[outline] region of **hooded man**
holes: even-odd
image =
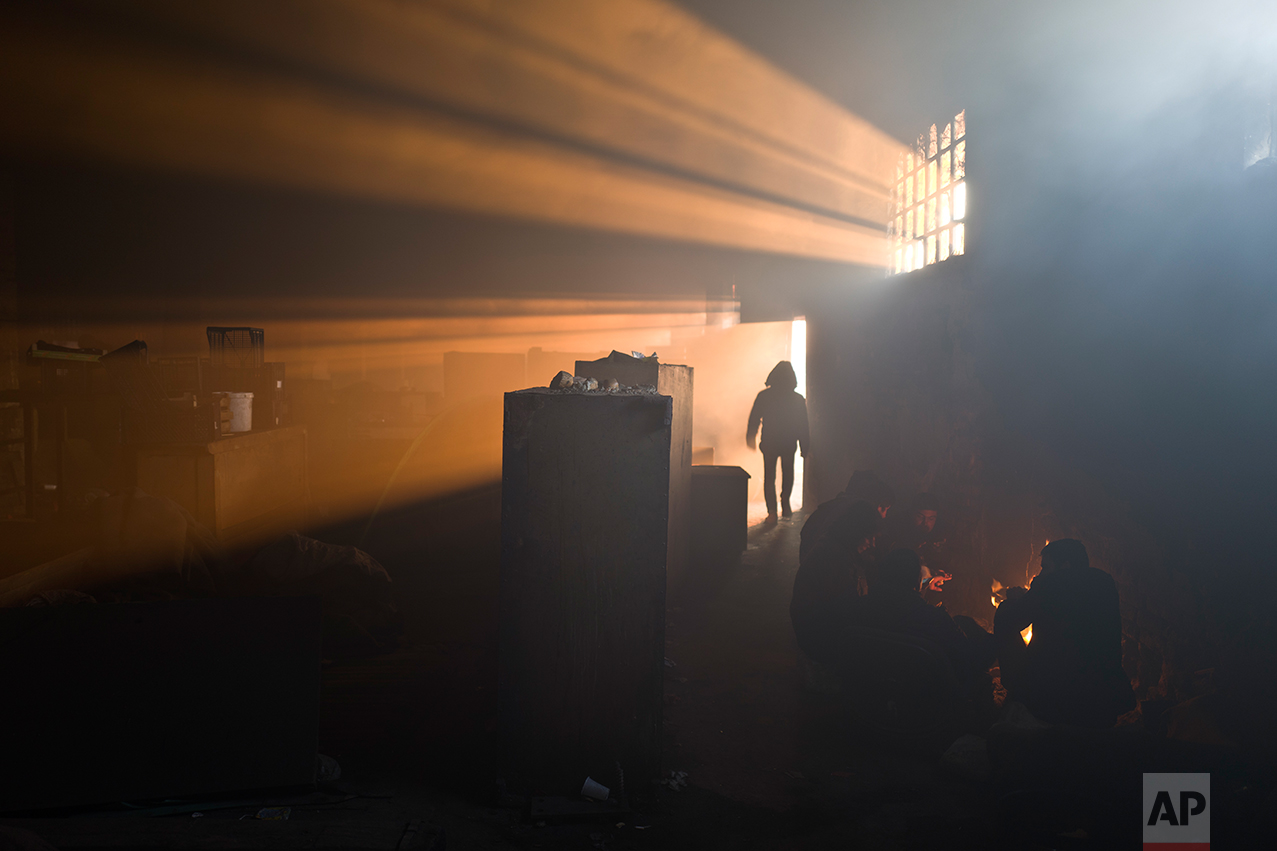
[[[943,608],[928,604],[920,594],[925,576],[919,555],[911,549],[896,548],[883,557],[879,567],[877,581],[861,604],[862,620],[864,626],[891,632],[904,633],[929,640],[941,647],[950,658],[960,679],[967,680],[980,666],[976,663],[977,653],[965,634]]]
[[[758,446],[764,455],[764,494],[768,510],[767,523],[777,523],[776,484],[776,461],[780,460],[782,469],[781,510],[784,517],[792,517],[790,499],[794,478],[794,452],[800,446],[804,458],[809,438],[808,416],[804,397],[796,392],[797,379],[790,361],[780,361],[766,378],[766,388],[757,395],[750,413],[746,441],[751,450],[755,449],[755,438],[761,422],[762,434]]]
[[[873,471],[857,470],[850,479],[844,491],[832,499],[820,504],[807,518],[801,531],[800,559],[817,544],[824,535],[844,522],[848,511],[858,502],[866,502],[873,506],[882,518],[886,518],[894,499],[894,492]]]
[[[1121,665],[1122,633],[1118,594],[1112,577],[1091,565],[1084,545],[1073,538],[1050,542],[1041,552],[1041,572],[1034,578],[1029,589],[1013,588],[996,612],[994,633],[998,643],[1002,680],[1010,699],[1020,702],[1034,715],[1045,722],[1096,728],[1112,727],[1119,715],[1135,707],[1134,693]],[[1032,640],[1026,647],[1019,634],[1032,624]]]
[[[791,619],[799,646],[805,655],[816,662],[829,663],[838,659],[844,648],[848,628],[857,625],[859,600],[867,592],[869,563],[875,535],[882,520],[875,506],[862,500],[849,505],[840,522],[800,557],[800,567],[795,577],[790,608]]]

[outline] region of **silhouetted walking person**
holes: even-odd
[[[773,369],[766,379],[767,388],[758,394],[750,414],[746,441],[750,449],[755,449],[755,438],[761,421],[762,433],[759,445],[764,457],[764,494],[768,510],[767,522],[777,522],[776,487],[776,462],[780,459],[782,470],[781,509],[784,517],[792,517],[790,498],[794,480],[794,455],[796,448],[800,447],[804,458],[809,438],[807,411],[804,398],[796,392],[797,379],[790,361],[781,361]]]

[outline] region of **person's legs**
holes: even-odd
[[[792,511],[790,505],[790,499],[794,483],[795,469],[795,453],[791,451],[780,455],[782,473],[781,506],[783,516],[792,517]]]
[[[1022,699],[1017,693],[1023,689],[1025,676],[1025,664],[1027,660],[1027,647],[1018,632],[995,629],[994,636],[997,652],[1001,683],[1008,693],[1008,699]]]
[[[953,620],[966,637],[971,648],[973,661],[981,668],[986,670],[994,664],[998,655],[998,645],[993,635],[985,630],[971,617],[964,615],[955,615]]]
[[[763,452],[764,468],[764,495],[769,515],[774,517],[777,513],[776,494],[776,465],[778,458],[778,454],[764,448]]]

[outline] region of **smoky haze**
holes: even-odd
[[[1008,427],[1049,447],[1067,463],[1097,476],[1152,528],[1228,559],[1264,560],[1264,533],[1277,461],[1270,438],[1277,424],[1274,247],[1277,188],[1261,166],[1244,169],[1266,151],[1276,73],[1277,8],[1265,3],[941,3],[731,2],[686,0],[684,4],[842,104],[906,141],[944,116],[966,108],[974,235],[969,244],[977,326],[971,334],[980,374]]]

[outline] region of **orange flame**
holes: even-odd
[[[1004,595],[1000,594],[1006,589],[998,580],[994,579],[991,586],[991,603],[996,609],[1004,599]],[[1031,642],[1033,633],[1032,624],[1020,632],[1021,636],[1026,645]]]

